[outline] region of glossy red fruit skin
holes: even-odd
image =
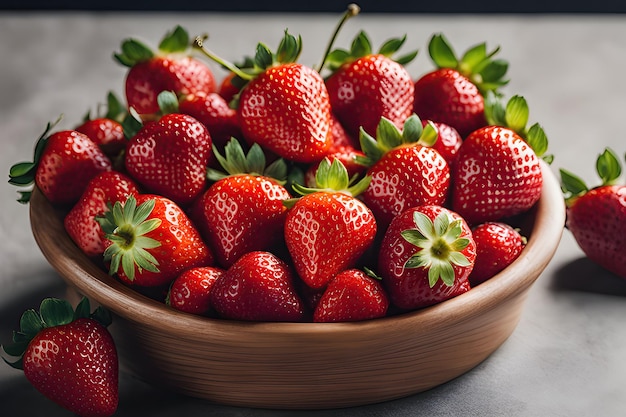
[[[198,315],[210,315],[213,309],[210,299],[211,290],[217,279],[221,277],[225,271],[217,267],[195,267],[187,270],[181,273],[172,283],[169,290],[167,299],[168,305],[176,310]]]
[[[626,185],[608,185],[592,189],[576,199],[567,209],[567,218],[566,227],[572,234],[581,249],[589,259],[622,278],[626,279],[626,253],[624,249],[626,245]]]
[[[64,218],[64,225],[65,229],[72,239],[88,257],[101,257],[104,251],[104,233],[95,217],[102,215],[108,208],[108,204],[112,205],[117,201],[125,201],[128,196],[139,194],[139,190],[133,180],[127,176],[116,171],[106,171],[97,175],[88,183],[84,192],[80,199],[72,208]]]
[[[496,221],[522,213],[530,209],[540,199],[543,182],[542,171],[539,159],[529,145],[513,131],[507,128],[496,126],[487,126],[472,133],[464,141],[458,153],[452,180],[452,209],[461,215],[469,223],[473,225],[489,221]]]
[[[399,147],[388,152],[366,172],[373,177],[368,187],[362,195],[362,199],[373,212],[380,227],[385,228],[395,216],[414,206],[428,204],[443,205],[447,198],[450,185],[450,170],[444,159],[435,149],[420,145],[414,144],[412,145]]]
[[[463,139],[456,129],[444,123],[431,121],[437,129],[438,133],[436,141],[432,147],[439,152],[451,169],[453,169],[458,151],[462,144]],[[423,126],[427,125],[429,121],[424,119],[422,122]]]
[[[211,294],[211,302],[221,318],[248,321],[285,322],[297,322],[302,320],[304,316],[303,302],[295,290],[293,272],[285,262],[271,253],[262,251],[254,251],[244,255],[235,262],[214,284]]]
[[[491,278],[511,264],[514,260],[518,258],[525,246],[525,241],[518,231],[508,224],[501,222],[487,222],[476,226],[472,229],[472,233],[476,246],[476,258],[474,267],[469,277],[471,286],[474,287]]]
[[[313,322],[338,322],[359,321],[383,317],[386,315],[389,303],[386,293],[379,281],[356,269],[348,269],[337,274],[330,282],[316,305],[313,317]]]
[[[412,310],[436,304],[469,291],[471,287],[468,278],[472,268],[453,265],[455,280],[453,286],[447,286],[441,279],[430,289],[428,278],[428,272],[423,268],[408,269],[404,267],[407,260],[417,251],[417,247],[406,241],[400,234],[404,230],[414,228],[413,213],[418,210],[434,220],[440,212],[446,212],[454,219],[463,219],[456,213],[438,205],[424,205],[408,209],[393,219],[384,236],[380,248],[377,271],[382,278],[382,282],[392,303],[401,310]],[[463,232],[461,237],[466,237],[470,239],[470,243],[461,253],[465,255],[473,266],[476,254],[476,247],[472,237],[471,229],[464,220],[462,224]]]
[[[170,199],[183,206],[187,206],[195,200],[206,187],[206,168],[210,160],[212,140],[206,127],[196,119],[188,115],[174,113],[165,115],[158,120],[146,123],[128,144],[125,155],[125,166],[128,174],[149,192],[161,195]]]
[[[172,91],[178,95],[194,94],[200,92],[216,92],[216,82],[212,71],[204,62],[188,56],[174,57],[157,56],[151,59],[140,62],[131,67],[126,76],[125,85],[125,90],[128,106],[133,108],[140,114],[155,114],[160,111],[157,99],[158,94],[164,91]]]
[[[410,75],[404,66],[381,54],[370,54],[345,64],[331,75],[326,81],[330,97],[331,108],[350,137],[358,138],[361,126],[368,133],[373,135],[380,120],[383,116],[389,119],[400,128],[404,122],[412,113],[414,94],[414,85]]]
[[[332,143],[330,132],[330,106],[327,89],[321,76],[315,70],[297,63],[292,63],[271,67],[253,80],[242,90],[238,109],[239,121],[244,138],[249,144],[256,143],[283,158],[297,162],[308,163],[319,161],[326,155]]]
[[[301,197],[288,212],[285,224],[285,241],[297,273],[308,286],[314,289],[321,289],[339,272],[352,266],[373,242],[377,229],[376,221],[370,209],[358,199],[340,192],[318,192]]]
[[[104,117],[88,120],[79,125],[75,130],[86,135],[110,158],[117,156],[121,151],[125,149],[127,140],[124,134],[123,126],[115,120]]]
[[[117,353],[113,339],[107,330],[93,319],[76,319],[70,324],[42,329],[31,341],[23,356],[23,365],[24,373],[29,382],[48,398],[65,408],[81,416],[90,417],[107,417],[114,414],[118,405],[118,362]]]
[[[484,100],[476,85],[456,70],[448,68],[441,68],[425,74],[415,82],[413,110],[421,119],[426,119],[447,124],[455,128],[463,138],[475,130],[487,124],[484,113]]]
[[[85,135],[72,129],[55,133],[48,138],[48,142],[38,164],[35,175],[35,182],[38,188],[52,204],[61,205],[70,205],[76,203],[84,191],[87,184],[93,177],[101,172],[112,170],[111,160],[100,150],[100,148]]]

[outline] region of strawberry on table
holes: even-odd
[[[567,216],[566,227],[575,239],[581,249],[589,259],[620,277],[626,279],[626,254],[624,250],[626,246],[626,185],[618,182],[620,176],[622,172],[622,166],[615,152],[607,147],[598,157],[596,161],[596,170],[602,181],[600,185],[589,188],[582,179],[564,168],[560,170],[561,179],[567,210]]]
[[[443,207],[434,205],[422,205],[405,211],[394,219],[387,230],[381,243],[377,270],[388,293],[391,302],[400,309],[411,310],[435,304],[464,293],[470,289],[469,276],[472,270],[476,256],[476,245],[473,239],[471,230],[463,218],[456,213]]]
[[[200,92],[208,93],[216,91],[216,83],[213,72],[203,61],[191,56],[189,35],[185,29],[180,26],[176,27],[162,38],[156,52],[138,40],[130,38],[123,41],[121,45],[121,52],[114,54],[114,58],[121,64],[129,68],[125,82],[125,93],[128,106],[134,108],[140,115],[148,115],[160,112],[157,97],[163,91],[172,91],[177,95],[194,94]]]
[[[188,217],[176,203],[162,196],[149,194],[141,194],[137,196],[130,196],[124,201],[117,201],[110,210],[98,219],[105,234],[105,244],[104,261],[109,267],[109,274],[118,276],[123,283],[140,287],[152,287],[171,283],[179,274],[188,269],[201,266],[211,266],[214,261],[213,255]]]
[[[209,315],[214,311],[210,300],[212,288],[218,278],[223,275],[224,270],[218,267],[205,266],[193,268],[186,270],[173,280],[166,297],[166,304],[177,310],[199,315]]]
[[[76,414],[85,417],[107,417],[114,414],[118,405],[118,359],[115,344],[107,328],[111,320],[110,314],[100,307],[91,314],[88,299],[83,299],[74,311],[67,301],[49,298],[42,301],[39,311],[27,310],[20,320],[20,330],[13,333],[13,344],[2,346],[7,355],[20,358],[12,363],[5,359],[8,364],[18,369],[22,369],[29,382],[40,392],[55,403]]]
[[[214,283],[211,293],[211,302],[221,318],[240,320],[255,321],[283,321],[294,322],[301,321],[304,316],[303,303],[295,289],[293,272],[287,264],[270,252],[260,251],[253,251],[242,256]]]
[[[369,184],[370,177],[365,176],[356,183],[348,178],[347,170],[337,158],[331,163],[326,157],[319,166],[316,176],[316,188],[308,188],[294,183],[294,190],[304,196],[286,202],[289,208],[284,229],[285,242],[299,276],[307,285],[314,289],[323,288],[338,273],[345,269],[352,267],[361,256],[372,244],[376,234],[377,226],[373,213],[363,202],[356,198]]]

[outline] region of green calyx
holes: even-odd
[[[55,122],[49,122],[44,131],[38,139],[34,149],[33,160],[29,162],[20,162],[11,166],[9,173],[9,184],[21,187],[26,187],[31,186],[31,189],[19,191],[20,197],[17,201],[23,204],[29,203],[32,192],[32,185],[34,184],[37,167],[47,145],[50,133],[55,126],[59,123],[63,116],[62,114]]]
[[[137,64],[151,59],[155,56],[155,52],[143,43],[133,38],[130,38],[123,41],[121,45],[121,53],[114,53],[114,59],[122,65],[127,67],[131,67]],[[190,40],[188,32],[180,26],[176,26],[173,30],[169,32],[162,38],[158,47],[158,52],[162,54],[166,54],[183,53],[189,50]]]
[[[141,274],[142,270],[158,273],[159,261],[147,250],[161,246],[160,241],[144,236],[159,227],[162,221],[158,218],[148,219],[155,206],[155,200],[149,200],[138,206],[135,197],[130,196],[124,204],[118,200],[110,210],[106,211],[103,217],[96,218],[103,230],[106,238],[113,243],[104,252],[104,263],[110,263],[109,274],[113,275],[118,272],[120,267],[131,282],[135,279],[135,272],[137,268]]]
[[[128,114],[126,107],[115,94],[114,92],[110,91],[107,94],[105,110],[103,113],[99,103],[96,114],[93,118],[103,117],[109,119],[114,120],[121,123]],[[90,111],[89,110],[83,118],[83,122],[86,122],[93,119]]]
[[[424,128],[420,119],[416,114],[412,114],[405,122],[401,131],[393,122],[382,116],[376,130],[376,138],[373,137],[361,127],[359,139],[361,148],[366,157],[358,156],[355,160],[360,164],[366,166],[371,166],[383,157],[382,156],[391,150],[403,145],[412,144],[417,144],[430,147],[436,142],[438,134],[438,130],[432,122],[428,122]]]
[[[246,154],[239,141],[235,138],[231,138],[224,148],[224,156],[221,155],[215,146],[213,146],[213,151],[216,158],[225,171],[224,172],[211,168],[207,168],[207,178],[212,181],[217,181],[231,175],[249,174],[269,177],[281,184],[285,184],[287,179],[287,164],[281,157],[267,166],[265,155],[261,147],[256,143],[252,145]]]
[[[547,153],[549,142],[546,134],[542,127],[537,123],[527,128],[529,117],[529,107],[526,100],[523,96],[517,95],[510,98],[504,106],[498,96],[490,91],[485,96],[485,116],[489,124],[506,127],[514,131],[526,141],[538,157],[542,158],[546,163],[551,164],[555,156]]]
[[[596,159],[596,171],[601,180],[600,186],[616,185],[622,173],[622,165],[617,155],[612,149],[607,147]],[[577,198],[589,191],[589,188],[583,179],[567,170],[560,168],[561,186],[567,206],[571,205]]]
[[[440,33],[433,35],[428,46],[430,56],[434,64],[439,68],[451,68],[456,70],[475,84],[483,95],[488,91],[496,91],[509,82],[504,78],[508,69],[508,63],[504,60],[492,58],[499,52],[499,47],[491,52],[487,51],[486,43],[481,43],[470,47],[459,59],[447,39]]]
[[[292,187],[294,191],[302,196],[318,192],[340,192],[355,197],[364,192],[368,187],[371,180],[371,176],[365,176],[359,179],[358,174],[350,179],[346,168],[342,162],[338,159],[333,159],[332,164],[328,158],[324,158],[318,166],[315,177],[316,187],[306,187],[298,183],[294,183]],[[293,206],[298,199],[284,200],[283,204],[288,207]]]
[[[97,308],[91,313],[89,300],[83,297],[74,311],[71,304],[67,301],[55,298],[46,298],[41,302],[39,311],[32,309],[25,311],[21,317],[20,322],[20,331],[13,331],[12,344],[2,346],[5,353],[10,356],[20,358],[12,363],[3,357],[4,361],[15,369],[23,369],[23,364],[22,357],[28,345],[31,341],[40,331],[44,329],[68,324],[80,318],[89,318],[95,320],[105,327],[109,326],[112,320],[110,312],[102,307]]]
[[[455,279],[453,265],[464,267],[470,266],[470,262],[465,255],[461,253],[470,243],[468,238],[460,237],[462,233],[462,223],[461,219],[453,220],[445,213],[439,214],[433,222],[427,215],[416,211],[413,216],[415,229],[408,229],[401,232],[402,237],[408,242],[419,248],[418,252],[411,256],[405,263],[405,268],[424,268],[428,270],[428,278],[431,289],[440,279],[448,286],[453,286]]]

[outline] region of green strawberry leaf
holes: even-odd
[[[179,112],[179,101],[177,95],[172,91],[163,91],[157,95],[157,102],[162,115],[170,114],[174,114]]]
[[[45,298],[40,305],[40,314],[45,327],[53,327],[70,323],[74,317],[74,311],[70,303],[64,300],[52,298]]]
[[[143,126],[143,122],[140,116],[135,109],[131,107],[121,123],[125,138],[129,139],[135,136]]]
[[[401,38],[392,38],[383,43],[379,49],[378,53],[385,56],[390,57],[400,49],[406,40],[406,34]]]
[[[602,185],[610,185],[615,183],[617,179],[621,176],[622,170],[621,164],[615,152],[611,149],[607,147],[598,157],[596,163],[596,170],[602,181]]]
[[[413,61],[416,57],[418,55],[418,51],[416,50],[407,54],[394,58],[395,61],[401,65],[406,65]]]
[[[113,57],[120,64],[127,67],[132,67],[138,63],[152,59],[154,57],[154,53],[151,48],[150,48],[143,43],[137,40],[131,38],[123,41],[121,45],[121,53],[114,53]]]
[[[178,53],[187,51],[190,44],[190,40],[188,32],[182,27],[178,24],[172,31],[167,33],[161,41],[158,47],[161,52],[168,53]]]
[[[447,39],[440,33],[433,35],[428,46],[429,53],[433,61],[438,68],[457,68],[459,61],[458,61],[455,53]]]
[[[560,169],[561,184],[561,188],[565,196],[566,200],[579,196],[583,194],[589,190],[586,184],[581,178],[567,170],[563,169]]]
[[[256,49],[255,58],[254,56],[255,65],[259,68],[266,69],[273,65],[274,59],[272,52],[269,47],[262,43],[258,43]]]
[[[360,31],[357,35],[352,42],[350,50],[350,54],[352,58],[357,58],[366,56],[372,54],[372,45],[370,39],[364,31]]]
[[[499,59],[497,60],[487,61],[487,65],[478,72],[481,76],[483,81],[483,85],[487,85],[490,86],[494,85],[499,87],[504,85],[508,83],[508,80],[502,80],[506,74],[508,70],[508,62],[504,60]],[[488,88],[482,87],[486,90],[496,90],[493,88]]]
[[[529,114],[529,109],[526,101],[524,97],[517,95],[515,95],[507,102],[505,110],[505,118],[506,126],[523,136],[524,136],[526,126],[528,122]]]
[[[41,316],[36,310],[31,309],[25,311],[22,315],[20,319],[20,333],[24,335],[30,339],[40,331],[46,327],[44,322]]]
[[[276,62],[281,63],[292,63],[297,61],[302,51],[302,40],[301,36],[296,37],[290,34],[285,29],[284,35],[279,44],[276,54]]]
[[[107,112],[104,117],[121,122],[126,114],[127,112],[126,106],[124,105],[114,93],[110,91],[107,95]]]
[[[544,156],[548,149],[548,139],[542,127],[537,123],[536,123],[531,126],[526,135],[526,139],[527,141],[538,157],[544,157]]]

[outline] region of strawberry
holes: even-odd
[[[366,176],[353,185],[348,178],[347,170],[337,158],[331,163],[326,157],[318,168],[316,178],[316,188],[307,188],[294,183],[294,190],[304,196],[286,203],[289,207],[284,229],[285,241],[298,275],[307,285],[314,289],[322,288],[340,271],[352,267],[362,254],[372,245],[377,228],[375,219],[370,209],[356,197],[368,186],[370,178]]]
[[[188,206],[205,190],[206,182],[206,169],[210,159],[212,142],[209,132],[203,124],[191,116],[179,113],[170,113],[162,116],[157,120],[146,122],[136,134],[129,141],[125,155],[125,166],[128,174],[148,191],[166,197],[183,206]],[[177,106],[176,99],[166,92],[158,96],[166,100],[174,100]]]
[[[220,268],[207,266],[208,267],[198,267],[189,269],[181,273],[172,283],[168,291],[165,303],[176,310],[198,315],[208,315],[212,313],[213,309],[210,300],[210,295],[212,288],[215,283],[223,274],[224,270]]]
[[[507,104],[506,109],[494,112],[505,121],[499,125],[490,125],[474,131],[465,139],[458,152],[452,183],[452,209],[462,215],[469,224],[476,224],[488,221],[496,221],[522,213],[531,208],[540,198],[543,180],[539,156],[543,155],[547,146],[547,139],[541,127],[537,124],[526,130],[528,112],[527,103],[523,97],[515,96]],[[526,135],[526,139],[519,134]]]
[[[432,147],[439,152],[439,153],[446,161],[446,162],[452,171],[458,150],[462,143],[463,139],[455,128],[440,122],[435,122],[426,120],[422,120],[422,124],[424,128],[431,122],[437,131],[437,137]]]
[[[472,228],[472,235],[476,245],[476,257],[474,267],[469,277],[470,284],[473,287],[489,279],[511,264],[514,260],[518,258],[526,244],[526,239],[521,235],[519,231],[508,224],[501,222],[486,222]]]
[[[361,128],[371,134],[375,132],[379,120],[384,116],[400,128],[413,111],[414,85],[410,75],[404,66],[416,56],[416,51],[395,60],[390,57],[404,44],[406,38],[390,39],[376,53],[372,49],[371,41],[362,30],[353,40],[350,51],[339,49],[331,52],[327,60],[331,74],[326,80],[332,110],[349,135],[357,138]]]
[[[607,148],[598,157],[596,161],[596,170],[602,180],[601,184],[590,189],[581,178],[564,169],[560,170],[561,179],[567,210],[567,217],[566,226],[585,255],[592,261],[620,277],[626,279],[626,257],[624,253],[626,240],[626,185],[617,182],[623,170],[621,164],[613,149]]]
[[[428,306],[462,294],[470,289],[468,277],[472,270],[476,256],[476,247],[470,228],[460,215],[441,206],[431,205],[423,205],[408,209],[393,219],[381,242],[378,263],[378,271],[392,303],[401,309],[410,310]]]
[[[50,298],[42,300],[40,311],[28,310],[24,313],[20,321],[21,330],[13,333],[13,344],[3,346],[4,351],[11,356],[19,357],[18,361],[11,363],[4,360],[16,369],[23,369],[25,377],[36,389],[49,399],[73,413],[86,417],[107,417],[114,414],[118,405],[118,358],[113,339],[106,328],[111,320],[110,314],[100,307],[91,314],[88,299],[83,299],[74,311],[67,301]]]
[[[429,124],[424,130],[420,120],[415,114],[406,120],[402,132],[389,120],[382,118],[377,129],[376,140],[362,129],[361,138],[362,148],[367,157],[361,161],[369,167],[366,173],[372,178],[369,186],[362,195],[363,200],[373,212],[381,229],[384,230],[394,217],[410,207],[422,204],[442,205],[446,200],[450,183],[450,170],[444,158],[431,146],[437,135],[434,125]]]
[[[346,168],[349,178],[360,175],[365,173],[366,167],[358,162],[359,158],[363,158],[366,156],[363,152],[348,145],[335,146],[335,144],[328,153],[327,157],[332,164],[333,160],[338,159]],[[305,174],[305,184],[310,187],[315,187],[315,179],[318,168],[321,162],[310,165]]]
[[[172,91],[177,95],[194,94],[200,92],[208,93],[216,91],[216,82],[213,72],[204,62],[192,57],[189,53],[190,40],[187,31],[179,25],[162,38],[156,52],[138,40],[130,38],[123,41],[121,45],[121,53],[114,53],[114,58],[121,64],[129,68],[125,82],[125,93],[128,106],[133,108],[140,114],[151,114],[160,112],[157,97],[163,91]]]
[[[116,201],[111,210],[98,219],[105,234],[104,262],[109,265],[109,274],[118,276],[122,282],[140,287],[152,287],[171,283],[179,274],[188,269],[201,266],[211,266],[213,262],[213,255],[188,217],[176,203],[164,197],[150,194],[142,194],[128,197],[125,201]]]
[[[78,201],[89,181],[98,173],[112,169],[111,161],[100,149],[97,145],[82,133],[72,130],[64,130],[48,135],[55,124],[49,123],[44,132],[37,141],[32,162],[22,162],[11,166],[9,183],[18,186],[27,186],[34,183],[51,203],[57,205],[73,205]],[[18,201],[24,203],[30,200],[30,191],[23,191]]]
[[[196,47],[203,51],[208,57],[224,64],[247,83],[241,91],[237,108],[242,134],[249,144],[256,143],[283,158],[299,162],[308,163],[322,160],[333,142],[330,133],[330,104],[326,87],[320,74],[312,68],[296,62],[301,52],[301,37],[296,38],[286,31],[275,55],[262,43],[258,44],[255,59],[255,71],[244,71],[224,61],[204,48],[202,39],[196,38]]]
[[[104,234],[95,216],[102,216],[109,206],[118,201],[125,201],[128,196],[138,194],[139,192],[134,181],[123,174],[115,171],[107,171],[94,176],[87,185],[80,199],[65,216],[64,221],[65,230],[80,249],[89,257],[101,257],[104,251]]]
[[[378,280],[357,269],[349,269],[341,272],[332,278],[318,302],[313,317],[313,322],[333,322],[358,321],[383,317],[386,315],[389,303],[386,293]]]
[[[503,79],[508,68],[507,62],[492,57],[498,52],[498,48],[491,52],[487,52],[485,43],[478,44],[467,50],[459,60],[449,43],[442,34],[434,34],[429,43],[429,50],[430,56],[437,69],[423,75],[415,82],[413,111],[418,114],[421,118],[444,123],[455,128],[463,138],[473,131],[486,125],[484,96],[487,91],[495,91],[509,81]]]
[[[295,290],[293,273],[286,263],[271,253],[262,251],[253,251],[242,256],[216,281],[211,292],[211,301],[214,307],[221,317],[229,319],[255,321],[300,321],[304,318],[303,303]]]
[[[193,218],[205,239],[213,250],[218,264],[226,268],[232,265],[239,257],[248,252],[258,250],[268,250],[282,242],[282,232],[288,210],[282,202],[292,197],[283,185],[287,170],[285,162],[279,159],[266,167],[265,157],[260,147],[255,144],[246,155],[237,139],[232,139],[225,148],[225,158],[216,150],[215,154],[227,173],[209,169],[209,178],[216,181],[201,196],[193,208]]]
[[[75,130],[84,134],[90,138],[109,158],[113,160],[125,149],[127,141],[122,123],[128,113],[114,93],[110,92],[107,96],[107,110],[105,114],[98,114],[92,118],[90,113],[87,114],[81,124],[76,127]]]

